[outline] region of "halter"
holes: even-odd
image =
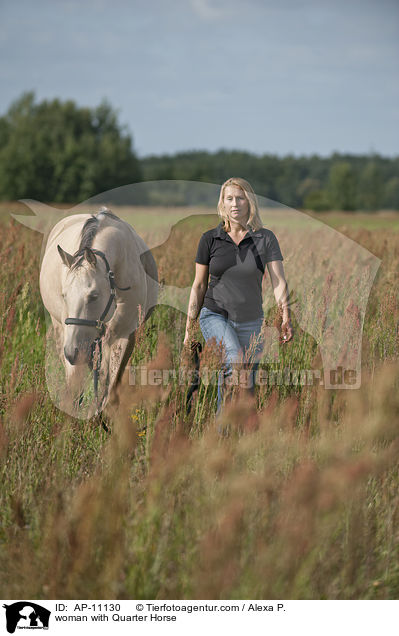
[[[101,364],[102,354],[102,339],[105,333],[105,324],[104,320],[113,302],[116,304],[116,289],[123,291],[128,291],[131,287],[119,287],[115,282],[114,272],[110,268],[108,261],[104,253],[96,249],[90,248],[93,253],[101,257],[104,261],[110,285],[110,295],[105,308],[98,320],[93,320],[77,318],[65,318],[65,325],[95,326],[99,333],[91,345],[92,353],[92,359],[94,359],[94,365],[92,362],[95,399],[98,407],[98,381]],[[84,250],[80,250],[75,256],[83,255]]]
[[[75,325],[94,326],[98,329],[100,338],[104,335],[105,329],[104,319],[108,312],[116,295],[116,289],[123,291],[128,291],[131,287],[129,286],[124,288],[117,285],[116,286],[114,274],[110,267],[107,259],[104,253],[98,250],[91,248],[91,251],[102,258],[105,264],[106,270],[109,280],[111,290],[109,299],[105,308],[98,320],[92,320],[77,318],[65,318],[65,324],[70,325]],[[83,255],[84,250],[80,250],[75,256]]]

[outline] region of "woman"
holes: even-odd
[[[267,267],[276,300],[282,312],[281,341],[287,343],[293,338],[293,332],[290,316],[287,285],[282,264],[283,259],[277,239],[271,231],[263,227],[259,214],[256,195],[248,182],[240,178],[230,178],[222,185],[217,210],[222,222],[217,227],[203,234],[198,245],[195,278],[190,295],[184,345],[189,344],[193,323],[199,315],[201,332],[207,342],[213,338],[223,345],[225,358],[223,372],[219,374],[218,389],[218,413],[222,404],[224,380],[233,373],[233,365],[258,359],[262,350],[261,331],[263,320],[262,297],[262,280]],[[253,390],[253,378],[250,384]]]

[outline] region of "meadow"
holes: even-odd
[[[93,421],[75,419],[59,411],[50,400],[45,377],[46,320],[38,286],[42,237],[9,218],[9,211],[23,212],[20,204],[2,205],[0,218],[0,472],[0,597],[9,599],[396,599],[399,593],[399,353],[398,318],[399,215],[387,212],[372,215],[329,212],[317,217],[381,259],[366,306],[361,347],[361,388],[354,390],[328,390],[319,385],[273,384],[260,386],[255,399],[239,387],[223,412],[222,423],[227,435],[219,435],[215,421],[216,387],[201,383],[188,415],[184,407],[189,381],[178,383],[179,369],[191,369],[193,362],[182,350],[186,315],[179,309],[162,303],[139,329],[131,366],[176,371],[171,381],[154,386],[133,385],[127,369],[118,398],[109,406],[110,434]],[[168,253],[154,246],[162,283],[187,288],[193,279],[193,251],[203,227],[194,220],[175,229]],[[321,368],[320,350],[315,339],[299,326],[294,317],[295,340],[285,347],[274,346],[273,370]],[[136,229],[145,236],[151,216],[161,244],[166,235],[161,231],[173,210],[135,211]],[[302,263],[290,261],[290,239],[280,225],[289,283],[307,257],[302,249]],[[269,289],[265,291],[265,324],[271,328],[279,321]],[[200,365],[218,367],[218,351],[204,346]],[[301,224],[292,231],[300,238]]]

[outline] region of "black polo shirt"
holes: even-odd
[[[262,280],[265,269],[266,263],[277,260],[283,260],[278,242],[273,232],[265,228],[255,231],[250,230],[237,246],[220,224],[216,228],[208,231],[202,235],[198,247],[196,258],[197,263],[209,266],[210,278],[204,300],[204,306],[210,310],[238,322],[244,322],[251,321],[263,316],[262,299]]]

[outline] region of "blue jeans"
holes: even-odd
[[[260,335],[264,317],[260,317],[253,321],[245,322],[237,322],[229,319],[204,307],[200,310],[199,323],[205,342],[215,338],[217,344],[223,344],[224,358],[223,368],[218,377],[218,392],[217,413],[220,413],[223,397],[223,387],[226,383],[225,379],[233,374],[233,364],[244,363],[251,366],[252,370],[248,372],[248,382],[245,386],[254,390],[254,374],[257,368],[257,363],[263,350],[263,343]],[[252,344],[251,340],[255,340]]]

